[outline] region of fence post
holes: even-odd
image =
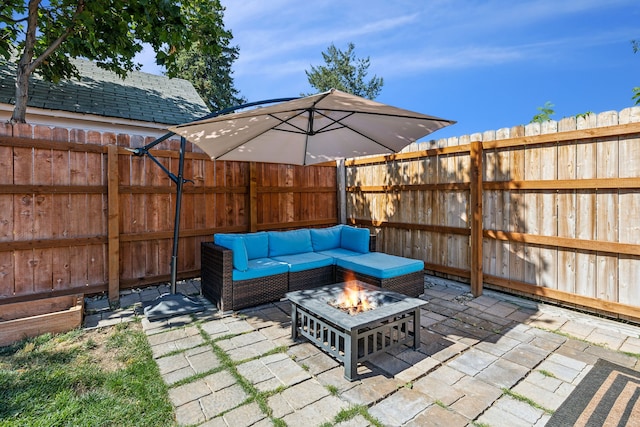
[[[249,232],[256,232],[257,230],[257,166],[256,162],[250,162],[249,171],[250,171],[249,188]]]
[[[482,169],[483,147],[482,142],[476,141],[471,143],[470,156],[471,164],[470,202],[471,232],[470,236],[471,252],[471,292],[476,297],[482,295],[483,283],[483,256],[482,252],[483,242],[483,219],[482,200],[483,196],[482,191],[483,184],[482,177]]]
[[[108,209],[108,293],[109,301],[114,302],[119,300],[119,181],[118,158],[118,145],[108,145],[107,160]]]
[[[336,163],[337,196],[338,214],[338,222],[341,224],[346,224],[346,217],[347,219],[346,210],[346,174],[345,159],[339,159]]]

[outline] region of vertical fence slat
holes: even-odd
[[[483,183],[482,179],[483,157],[483,153],[482,142],[471,142],[470,161],[471,172],[470,177],[471,181],[470,186],[470,203],[471,211],[470,215],[471,241],[471,291],[474,296],[479,296],[482,294],[483,282],[482,252],[483,246],[483,216],[482,201]]]
[[[576,190],[559,190],[558,195],[558,235],[561,237],[576,238],[576,212],[577,194]],[[560,248],[558,252],[557,288],[562,291],[573,293],[576,291],[576,257],[577,255],[575,250]],[[567,141],[560,144],[558,148],[558,167],[557,178],[562,180],[569,179],[576,179],[576,165],[577,141]],[[559,121],[558,128],[559,132],[574,130],[576,129],[576,117],[569,117]]]
[[[596,235],[598,240],[613,242],[618,241],[618,190],[598,190],[596,194],[597,211],[596,220]],[[617,284],[618,280],[618,259],[616,255],[597,253],[596,257],[597,263],[597,276],[596,297],[610,301],[618,301],[618,296]],[[596,143],[597,149],[596,178],[618,178],[619,160],[618,137],[598,139]],[[598,113],[598,127],[618,124],[617,112]]]
[[[119,203],[120,199],[119,192],[119,184],[118,147],[114,145],[108,145],[107,173],[108,195],[108,289],[109,301],[116,301],[119,297],[119,258],[120,254],[119,227],[120,208]]]
[[[257,183],[257,167],[256,162],[251,162],[249,169],[249,231],[253,232],[257,231],[258,215],[258,206]]]

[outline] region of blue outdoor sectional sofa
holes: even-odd
[[[301,290],[354,279],[415,297],[423,293],[424,261],[370,251],[370,233],[368,229],[342,225],[330,227],[235,234],[215,233],[213,242],[202,242],[201,247],[201,284],[203,294],[223,312],[231,311],[279,300],[289,291]]]

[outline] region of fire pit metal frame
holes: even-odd
[[[357,365],[376,355],[402,345],[411,345],[413,349],[418,349],[420,345],[419,327],[420,323],[420,308],[428,303],[425,301],[363,283],[357,282],[358,286],[368,292],[378,294],[389,301],[373,310],[351,315],[328,304],[329,300],[336,297],[345,287],[345,283],[286,293],[287,298],[291,301],[292,340],[302,335],[315,345],[334,357],[344,363],[344,377],[351,382],[357,377]]]

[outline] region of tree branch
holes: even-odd
[[[31,63],[29,67],[29,73],[33,72],[37,67],[41,65],[44,60],[50,56],[75,30],[73,23],[71,26],[67,28],[65,32],[59,36],[56,40],[51,43],[45,51],[34,60]],[[79,0],[76,10],[72,19],[72,22],[75,22],[78,16],[84,11],[85,5],[85,0]],[[35,2],[39,4],[40,0],[33,0]],[[29,14],[31,17],[31,9]]]

